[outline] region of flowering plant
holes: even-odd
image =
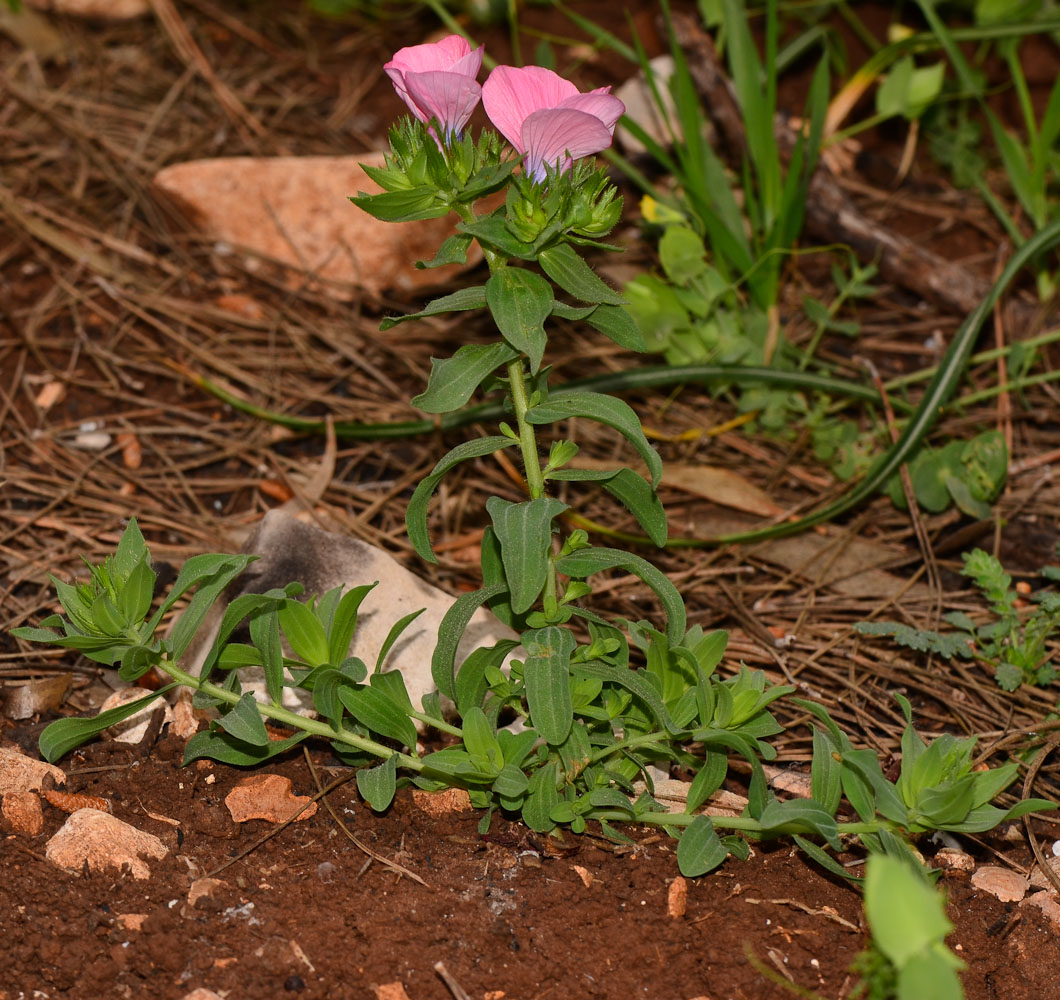
[[[326,739],[343,762],[359,766],[357,788],[375,810],[388,807],[401,781],[427,789],[465,787],[488,828],[494,810],[518,815],[534,831],[549,832],[562,824],[579,833],[593,819],[614,839],[626,839],[613,822],[653,824],[680,838],[676,856],[683,875],[702,875],[733,854],[747,857],[747,842],[720,829],[758,836],[793,835],[820,864],[847,875],[807,834],[839,851],[841,834],[857,835],[871,852],[909,854],[901,838],[929,827],[979,831],[1049,804],[1030,799],[1005,812],[986,803],[1015,778],[1016,765],[973,774],[971,742],[941,739],[928,747],[908,728],[902,746],[919,779],[888,780],[871,750],[856,750],[821,707],[801,702],[816,719],[810,798],[779,801],[769,791],[761,761],[777,756],[767,739],[783,730],[769,710],[791,687],[768,686],[761,670],[717,677],[728,636],[688,626],[682,596],[662,572],[637,554],[591,545],[586,531],[562,529],[567,505],[548,492],[552,482],[597,483],[628,509],[656,545],[666,542],[666,519],[657,494],[662,464],[627,403],[596,392],[548,389],[546,322],[553,318],[584,321],[627,349],[644,350],[643,341],[621,298],[582,259],[581,248],[616,249],[601,241],[619,219],[621,202],[605,174],[584,158],[608,145],[623,106],[604,89],[583,94],[548,70],[498,67],[480,89],[487,113],[518,155],[506,155],[499,135],[487,130],[475,141],[463,131],[477,103],[480,53],[453,38],[399,51],[385,68],[413,115],[394,128],[385,167],[366,169],[384,191],[351,200],[380,219],[407,221],[457,213],[456,229],[425,268],[460,260],[477,240],[490,271],[485,283],[437,298],[416,314],[385,320],[382,327],[448,312],[487,309],[500,335],[494,343],[462,345],[449,359],[433,359],[427,387],[413,402],[428,413],[444,413],[462,407],[476,391],[505,390],[512,415],[496,434],[463,442],[447,453],[414,491],[407,509],[408,535],[420,557],[436,563],[428,532],[428,505],[441,479],[458,464],[516,447],[522,459],[527,499],[489,498],[481,550],[483,586],[456,599],[440,625],[431,671],[439,692],[455,703],[459,724],[444,715],[438,693],[413,706],[400,672],[381,669],[409,616],[394,625],[372,669],[349,652],[366,586],[299,599],[300,585],[241,596],[229,604],[198,677],[179,666],[196,632],[251,556],[206,554],[188,560],[167,597],[149,619],[156,579],[144,538],[132,520],[116,551],[78,587],[54,581],[62,611],[15,636],[77,649],[133,682],[155,667],[174,684],[91,719],[67,718],[46,727],[40,752],[51,761],[179,685],[194,689],[196,706],[213,708],[219,717],[187,743],[185,762],[204,756],[239,765],[262,763],[310,736]],[[536,429],[575,417],[598,421],[625,437],[646,470],[569,468],[578,445],[557,439],[543,457]],[[594,575],[617,569],[640,578],[656,596],[666,623],[608,620],[584,605]],[[709,818],[696,812],[724,782],[732,753],[744,757],[752,775],[742,816]],[[456,660],[459,641],[474,612],[485,605],[518,634]],[[673,765],[694,772],[683,813],[670,813],[655,799],[652,775]],[[429,754],[418,747],[416,723],[437,729],[460,741]],[[282,705],[288,686],[310,692],[318,718],[306,719]],[[263,668],[265,702],[241,690],[237,667]],[[163,618],[183,598],[187,603],[164,639],[156,635]],[[295,735],[273,741],[263,720],[284,722]],[[477,213],[477,202],[507,187],[504,204]],[[843,794],[854,805],[858,822],[836,822]],[[245,622],[251,642],[233,641]],[[522,728],[502,726],[513,715]]]

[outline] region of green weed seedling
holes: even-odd
[[[903,646],[949,659],[955,657],[978,660],[993,669],[996,681],[1003,690],[1012,691],[1025,683],[1040,686],[1051,685],[1059,675],[1048,654],[1047,645],[1060,625],[1060,594],[1045,591],[1034,596],[1034,603],[1029,612],[1020,612],[1020,596],[1012,586],[1012,579],[995,557],[977,548],[964,556],[963,575],[972,580],[989,603],[995,621],[979,626],[965,612],[948,612],[942,618],[958,631],[941,633],[892,622],[859,622],[854,628],[864,635],[887,635]],[[1046,566],[1042,575],[1051,580],[1060,580],[1060,569]]]

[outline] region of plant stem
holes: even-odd
[[[523,362],[521,358],[510,362],[507,366],[509,378],[509,390],[516,419],[527,487],[531,499],[538,499],[544,495],[544,478],[540,460],[534,427],[526,419],[526,414],[529,408]]]
[[[654,825],[665,827],[687,827],[698,817],[684,813],[649,812],[637,815],[631,820],[629,813],[619,810],[598,809],[586,813],[584,818],[612,822]],[[760,835],[765,831],[758,821],[746,816],[710,816],[710,822],[715,827]],[[841,823],[836,825],[840,836],[868,834],[877,834],[884,830],[895,829],[894,825],[886,821]],[[788,834],[784,827],[770,828],[778,837]],[[790,832],[800,833],[799,828]]]
[[[259,702],[256,707],[262,715],[296,729],[329,739],[336,740],[385,760],[396,756],[400,765],[421,772],[425,766],[419,758],[398,751],[369,739],[314,719],[309,719],[281,706]],[[180,684],[232,705],[240,702],[241,696],[186,672],[170,661],[162,660],[157,666]]]

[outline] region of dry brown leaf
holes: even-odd
[[[135,434],[128,432],[123,432],[116,435],[116,440],[122,451],[122,458],[123,464],[127,469],[136,470],[142,466],[142,448],[138,438]]]
[[[69,673],[31,679],[23,683],[11,683],[0,687],[0,703],[3,715],[14,720],[28,719],[43,712],[58,709],[70,685],[72,677]]]

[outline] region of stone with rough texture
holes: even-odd
[[[199,899],[211,897],[216,891],[226,886],[226,884],[223,880],[215,878],[205,877],[195,880],[191,885],[188,892],[187,899],[188,905],[194,907],[196,903]]]
[[[350,588],[379,581],[361,604],[351,652],[373,669],[379,650],[394,623],[412,611],[427,608],[407,629],[391,650],[384,667],[401,671],[413,706],[421,707],[423,697],[436,689],[430,666],[441,620],[455,599],[404,568],[384,551],[359,540],[308,525],[280,511],[268,512],[244,545],[242,551],[260,556],[237,580],[226,596],[230,601],[242,593],[259,593],[297,581],[304,585],[304,596],[320,595],[340,584]],[[475,648],[518,636],[487,611],[480,608],[472,618],[457,650],[457,665]],[[225,603],[218,601],[183,661],[189,671],[197,673],[220,625]],[[263,687],[254,681],[254,671],[239,672],[245,688],[264,701]],[[284,688],[285,706],[299,708],[296,689]],[[311,696],[300,707],[311,708]]]
[[[1028,896],[1021,902],[1021,906],[1037,906],[1052,921],[1056,929],[1060,931],[1060,902],[1055,892],[1042,891],[1034,893]]]
[[[12,832],[34,836],[38,835],[43,828],[43,812],[39,796],[31,791],[11,791],[3,794],[1,808],[4,827]]]
[[[453,233],[456,216],[405,223],[380,222],[347,200],[361,192],[376,193],[381,189],[361,170],[360,163],[383,167],[383,153],[367,153],[354,156],[327,156],[265,158],[241,157],[191,161],[166,167],[153,178],[154,192],[170,202],[198,232],[237,251],[247,250],[289,268],[286,283],[293,289],[308,285],[343,301],[355,298],[358,287],[371,296],[379,296],[385,289],[409,290],[449,282],[461,265],[449,265],[435,269],[415,269],[414,261],[432,258],[444,239]],[[469,251],[468,261],[475,264],[477,257]]]
[[[309,797],[293,795],[290,778],[276,774],[260,773],[251,775],[241,780],[226,796],[225,802],[234,822],[240,823],[255,819],[262,819],[271,822],[283,822],[289,820],[296,811],[310,801]],[[297,821],[306,820],[316,813],[318,805],[314,802],[298,815]]]
[[[953,871],[970,872],[975,870],[975,861],[972,856],[960,850],[946,847],[936,852],[932,863],[936,868]]]
[[[47,843],[45,853],[49,861],[67,870],[80,871],[86,863],[91,871],[103,871],[109,868],[121,869],[127,864],[136,879],[147,879],[151,871],[141,856],[157,860],[166,856],[168,850],[160,839],[104,812],[86,808],[72,813],[64,825]]]
[[[1026,894],[1028,886],[1028,880],[1014,871],[996,866],[985,866],[980,868],[972,875],[971,880],[973,886],[980,891],[990,893],[1003,902],[1016,902],[1022,900]]]
[[[213,991],[206,988],[200,987],[185,995],[181,1000],[225,1000],[225,998]]]
[[[374,987],[376,1000],[410,1000],[404,986],[399,982],[395,982]]]
[[[683,918],[687,910],[687,880],[678,875],[671,883],[668,892],[667,913],[670,918],[677,919]]]
[[[412,790],[412,797],[417,807],[425,813],[433,817],[440,817],[454,813],[468,812],[473,810],[467,790],[456,788],[450,788],[439,792],[430,792],[418,789]]]
[[[109,21],[123,21],[143,16],[151,10],[150,0],[27,0],[30,5],[42,10],[48,10],[62,14]]]
[[[121,722],[105,730],[107,736],[118,742],[136,745],[142,741],[150,724],[154,712],[160,708],[164,711],[163,724],[171,723],[173,719],[173,711],[163,697],[152,702]],[[108,696],[100,707],[99,713],[122,706],[153,693],[151,690],[134,686],[120,689]]]
[[[66,775],[60,768],[42,761],[35,760],[19,752],[0,747],[0,795],[13,791],[41,791],[47,778],[55,784],[66,784]]]

